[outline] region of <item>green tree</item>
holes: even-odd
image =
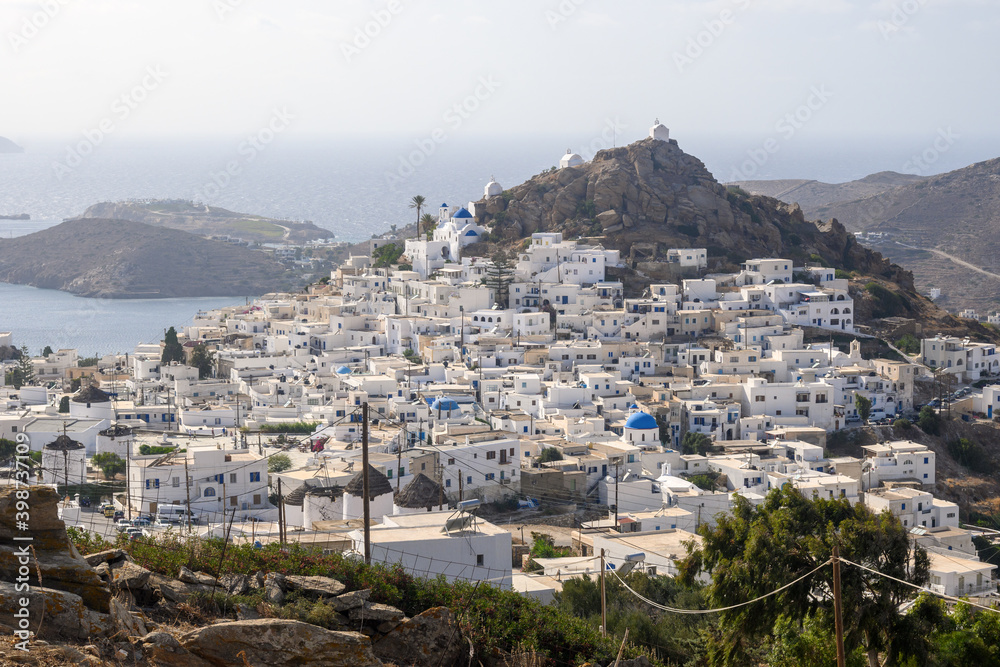
[[[500,307],[505,309],[509,307],[509,289],[513,276],[514,265],[513,258],[507,251],[500,249],[491,256],[489,265],[486,271],[486,285],[494,291],[494,300]]]
[[[861,394],[857,393],[855,395],[855,406],[858,413],[863,422],[867,422],[871,413],[872,404],[870,400]]]
[[[43,350],[42,352],[42,356],[46,358],[52,354],[53,354],[53,350],[50,346],[46,345]]]
[[[556,447],[544,447],[541,451],[538,458],[539,463],[544,463],[562,460],[563,456],[562,452]]]
[[[433,215],[426,213],[420,217],[420,222],[423,226],[424,232],[428,241],[432,240],[432,234],[437,225],[437,222]]]
[[[420,195],[415,195],[411,200],[409,207],[412,209],[416,209],[416,233],[415,238],[419,240],[420,236],[420,232],[421,212],[426,200],[424,196]]]
[[[683,438],[681,444],[683,454],[696,454],[703,455],[709,451],[713,446],[713,442],[709,436],[705,434],[691,431],[688,431]]]
[[[161,356],[161,364],[167,364],[174,362],[183,363],[184,359],[183,346],[179,343],[177,334],[174,327],[171,326],[165,333],[164,346]]]
[[[198,368],[200,379],[205,379],[211,377],[215,366],[215,353],[204,344],[198,344],[192,351],[190,366]]]
[[[17,364],[7,377],[7,383],[14,385],[15,390],[25,386],[30,386],[37,383],[38,379],[35,375],[35,365],[31,361],[31,356],[28,352],[28,345],[22,345],[20,352],[17,358]]]
[[[93,456],[93,464],[100,468],[106,479],[111,480],[118,474],[123,473],[126,468],[126,462],[116,454],[112,453],[100,453]]]
[[[876,515],[860,503],[853,505],[846,499],[809,501],[789,484],[771,491],[761,505],[754,507],[748,500],[736,494],[731,515],[719,515],[715,527],[702,526],[702,547],[689,546],[690,554],[680,566],[684,577],[690,581],[702,569],[712,574],[709,596],[714,607],[731,606],[769,594],[829,561],[834,543],[839,545],[841,557],[916,586],[923,586],[929,579],[929,560],[923,548],[911,546],[907,531],[897,518],[886,512]],[[720,633],[712,638],[709,648],[710,663],[716,665],[754,665],[761,641],[774,634],[781,615],[800,623],[822,612],[821,619],[832,619],[832,569],[827,566],[779,593],[750,604],[720,612]],[[916,596],[914,588],[849,565],[840,566],[846,651],[850,653],[861,647],[873,667],[879,665],[878,654],[890,655],[896,661],[907,652],[912,630],[898,610],[902,603]]]
[[[927,434],[932,435],[939,435],[942,420],[938,412],[933,408],[929,406],[924,406],[920,411],[916,425]]]
[[[292,462],[289,456],[285,454],[274,454],[268,460],[268,471],[272,473],[279,473],[292,467]]]
[[[375,268],[386,268],[396,263],[403,254],[403,246],[396,243],[387,243],[373,250],[372,257]]]
[[[70,410],[70,400],[69,396],[63,396],[60,400],[58,411],[60,413],[68,413]]]

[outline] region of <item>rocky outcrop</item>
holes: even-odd
[[[42,587],[71,593],[79,597],[87,608],[102,613],[108,613],[111,594],[109,587],[78,552],[68,538],[64,522],[58,518],[57,505],[59,497],[51,487],[27,487],[26,505],[29,517],[26,530],[18,529],[17,506],[18,499],[13,488],[0,495],[0,580],[14,583],[27,567],[30,585],[37,585],[40,578]],[[29,536],[31,541],[15,541],[15,537]]]
[[[382,663],[373,653],[370,640],[361,633],[332,631],[298,621],[278,619],[261,619],[219,623],[187,633],[179,639],[180,646],[211,664],[221,667],[251,663],[255,667],[283,667],[289,665],[322,665],[326,667],[381,667]]]
[[[800,208],[767,197],[755,196],[719,184],[701,161],[680,149],[676,142],[646,139],[627,146],[599,151],[592,161],[576,167],[540,174],[509,190],[509,197],[493,197],[476,203],[477,221],[491,227],[500,237],[514,242],[536,232],[562,231],[567,238],[601,235],[604,246],[622,250],[622,258],[632,266],[632,245],[654,243],[654,257],[643,257],[647,261],[665,259],[665,251],[672,247],[706,247],[712,263],[731,266],[749,258],[780,256],[802,261],[815,254],[827,266],[885,277],[912,291],[912,275],[872,251],[859,245],[836,220],[823,224],[806,221]]]
[[[468,649],[462,638],[456,621],[447,607],[436,607],[427,610],[412,618],[404,621],[374,644],[374,654],[385,662],[400,665],[423,665],[428,664],[455,665],[464,664],[462,657],[467,657]]]

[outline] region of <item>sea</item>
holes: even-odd
[[[641,138],[645,131],[623,129],[618,123],[612,133],[609,125],[595,127],[592,133],[527,134],[511,137],[449,134],[309,137],[277,137],[270,143],[250,150],[244,140],[169,140],[119,141],[109,136],[96,147],[82,136],[59,141],[19,139],[26,153],[0,155],[0,215],[29,213],[31,220],[0,220],[0,240],[37,232],[77,215],[96,202],[136,199],[191,199],[240,212],[289,220],[312,221],[340,240],[355,242],[415,220],[409,202],[414,195],[424,195],[432,214],[441,203],[465,205],[480,198],[490,177],[509,188],[555,165],[568,148],[589,160],[598,150]],[[934,148],[936,136],[829,138],[794,137],[785,141],[769,136],[675,135],[682,149],[700,158],[720,181],[784,178],[808,178],[837,183],[885,170],[924,174],[941,173],[1000,155],[1000,139],[953,142],[942,152]],[[187,325],[199,311],[246,302],[251,297],[111,300],[76,297],[63,292],[0,283],[0,332],[11,331],[15,346],[26,345],[34,355],[44,347],[77,349],[82,356],[129,352],[138,344],[160,341],[166,327]]]

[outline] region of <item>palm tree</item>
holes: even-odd
[[[417,227],[417,231],[416,238],[419,239],[420,225],[421,211],[425,201],[425,196],[417,195],[412,198],[409,208],[416,209],[417,221],[416,223]]]
[[[426,213],[421,216],[420,221],[423,225],[423,229],[428,236],[428,238],[436,226],[436,221],[433,215]]]

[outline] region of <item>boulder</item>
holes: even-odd
[[[333,605],[336,611],[341,612],[347,611],[361,607],[369,598],[371,593],[370,589],[364,589],[353,591],[340,595],[333,601]]]
[[[33,486],[17,490],[13,488],[0,492],[0,581],[15,581],[22,560],[27,560],[33,582],[37,583],[36,569],[40,571],[44,587],[68,592],[80,597],[88,608],[108,614],[111,595],[110,587],[94,572],[92,567],[77,551],[69,539],[63,521],[58,518],[57,504],[61,498],[51,487]],[[30,509],[29,534],[31,542],[13,540],[24,535],[16,520],[18,498],[14,494],[28,492],[25,501]],[[21,553],[28,544],[32,547],[34,554],[31,550]]]
[[[607,229],[620,223],[622,219],[621,214],[614,210],[608,210],[601,213],[596,216],[596,221],[600,223],[603,229]]]
[[[182,582],[190,584],[209,586],[214,586],[217,582],[216,578],[204,572],[193,572],[186,567],[182,566],[179,574],[177,578]]]
[[[109,564],[106,562],[102,562],[94,568],[94,570],[102,580],[110,581],[111,577],[111,572]]]
[[[101,615],[88,609],[80,596],[69,592],[45,587],[31,586],[25,591],[18,591],[15,584],[0,580],[0,615],[6,623],[19,624],[19,619],[13,615],[22,611],[21,600],[27,598],[27,628],[22,628],[38,633],[41,638],[85,639],[90,636],[100,634],[103,629],[100,624]]]
[[[428,664],[455,665],[465,664],[463,657],[468,652],[468,647],[458,628],[457,622],[447,607],[434,607],[401,623],[393,630],[374,643],[373,650],[376,656],[386,662],[401,665],[424,665]]]
[[[250,589],[250,576],[241,574],[224,574],[218,580],[221,588],[229,595],[245,595]]]
[[[131,557],[126,554],[122,549],[111,549],[84,556],[84,560],[91,566],[96,568],[102,563],[112,564],[125,560],[131,560]]]
[[[283,667],[289,665],[322,665],[326,667],[382,667],[382,663],[372,652],[370,640],[359,633],[333,631],[298,621],[282,619],[260,619],[254,620],[225,622],[198,629],[183,635],[180,639],[181,647],[219,667],[248,664],[258,667]]]
[[[405,614],[397,608],[387,605],[377,603],[365,602],[362,606],[351,610],[348,615],[351,620],[377,623],[399,621],[405,619]]]
[[[139,646],[144,656],[148,657],[151,664],[167,667],[213,667],[211,663],[193,654],[182,646],[175,637],[165,632],[151,632],[142,637],[139,642]]]
[[[340,595],[346,590],[346,586],[341,582],[329,577],[316,576],[285,575],[285,589],[289,591],[295,590],[310,595],[322,597],[334,597]]]
[[[285,596],[284,583],[284,576],[276,573],[270,573],[266,576],[264,586],[265,596],[265,600],[271,604],[279,606],[283,604]]]
[[[172,578],[152,573],[149,578],[148,585],[152,588],[157,590],[164,599],[170,602],[183,602],[191,595],[197,592],[206,593],[211,593],[212,587],[194,584],[188,584]]]
[[[256,609],[246,604],[240,603],[236,603],[236,610],[237,620],[255,620],[261,618],[260,614],[256,610]]]
[[[112,598],[110,605],[110,617],[115,632],[125,638],[132,637],[141,637],[147,634],[148,631],[143,620],[139,615],[131,613],[117,598]]]
[[[137,590],[143,588],[147,584],[151,574],[150,571],[130,561],[122,561],[116,566],[112,566],[111,572],[112,584],[119,588],[133,590]]]

